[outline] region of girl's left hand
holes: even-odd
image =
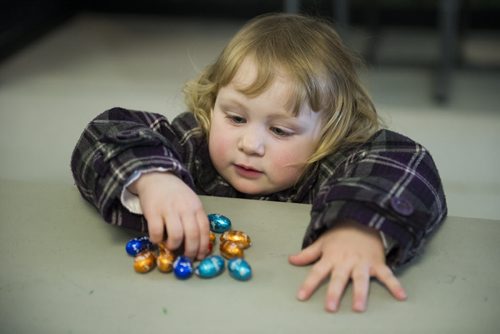
[[[337,311],[344,291],[349,281],[353,282],[353,293],[352,310],[362,313],[365,309],[369,290],[370,278],[375,277],[384,284],[396,299],[401,301],[406,299],[406,293],[399,281],[385,263],[384,247],[378,231],[355,222],[351,221],[340,224],[324,234],[315,242],[297,254],[289,257],[289,262],[294,265],[306,265],[317,261],[311,269],[309,274],[297,293],[297,299],[302,300],[307,300],[319,286],[323,282],[329,277],[330,281],[328,285],[325,303],[325,309],[330,312]]]

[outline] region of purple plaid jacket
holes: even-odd
[[[146,233],[147,225],[143,216],[131,213],[121,204],[120,195],[126,182],[135,171],[159,168],[163,168],[174,173],[199,194],[312,204],[311,220],[304,237],[303,248],[312,243],[323,233],[342,220],[351,219],[378,230],[395,242],[395,246],[387,255],[387,263],[394,268],[406,263],[421,251],[425,242],[443,221],[447,213],[446,201],[438,172],[431,156],[425,148],[404,136],[388,130],[380,130],[364,144],[343,149],[315,164],[307,175],[295,187],[266,196],[249,196],[238,192],[217,173],[210,161],[206,139],[191,112],[184,113],[175,118],[171,124],[163,115],[115,108],[98,115],[85,129],[74,150],[71,161],[71,167],[76,184],[82,196],[96,207],[107,222]]]

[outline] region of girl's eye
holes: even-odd
[[[232,123],[237,124],[243,124],[247,121],[242,117],[234,115],[227,115],[226,118],[230,120]]]
[[[285,137],[292,136],[293,134],[292,132],[286,131],[280,128],[274,127],[272,127],[271,130],[273,133],[279,137]]]

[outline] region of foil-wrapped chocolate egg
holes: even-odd
[[[214,233],[212,232],[210,232],[209,235],[209,243],[214,244],[216,243],[216,237]]]
[[[215,233],[222,233],[231,229],[231,222],[229,218],[223,215],[219,214],[209,214],[208,217],[211,231]]]
[[[146,273],[153,269],[155,265],[155,261],[156,259],[155,254],[151,251],[149,249],[138,254],[134,259],[134,270],[139,273]]]
[[[228,269],[230,276],[236,279],[241,281],[245,281],[249,280],[252,276],[252,270],[248,262],[243,259],[239,258],[235,258],[228,261]]]
[[[209,254],[212,254],[214,247],[216,243],[216,237],[214,233],[212,232],[210,232],[209,237],[209,243],[208,248]]]
[[[142,236],[138,238],[139,240],[143,241],[148,248],[153,248],[154,245],[153,244],[150,240],[148,236]]]
[[[223,272],[225,264],[224,260],[221,256],[217,255],[212,255],[214,256],[209,256],[202,260],[196,268],[194,273],[201,278],[211,278],[217,276]]]
[[[223,233],[220,237],[221,242],[228,241],[230,241],[238,245],[238,247],[242,248],[243,249],[249,248],[251,245],[251,240],[249,236],[245,233],[241,231],[231,230]]]
[[[240,258],[244,257],[244,253],[242,248],[237,245],[237,244],[231,241],[225,241],[220,243],[220,254],[225,257],[225,258],[230,259],[238,257]]]
[[[178,256],[174,263],[174,273],[177,278],[182,279],[187,279],[192,276],[193,271],[193,267],[191,259],[188,257],[184,256],[180,255],[182,256]]]
[[[172,271],[175,260],[175,254],[172,252],[166,249],[160,249],[159,255],[158,255],[156,259],[157,265],[157,267],[161,272],[168,273]]]
[[[158,248],[160,252],[163,252],[168,251],[166,244],[166,241],[162,241],[162,242],[157,243]]]
[[[140,252],[151,249],[153,248],[153,244],[152,244],[147,236],[142,236],[144,237],[140,237],[134,238],[128,241],[125,247],[127,253],[131,256],[135,256],[139,254]]]

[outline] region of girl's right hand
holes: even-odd
[[[127,188],[139,197],[141,207],[148,225],[150,241],[156,244],[164,240],[166,231],[166,247],[172,251],[177,249],[184,243],[184,255],[193,258],[202,259],[208,254],[209,240],[209,224],[207,215],[197,194],[174,174],[161,172],[154,172],[144,174]]]

